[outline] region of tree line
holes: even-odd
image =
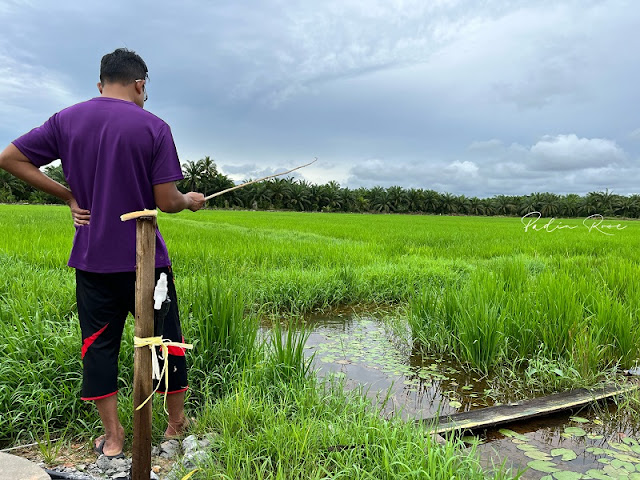
[[[589,193],[583,196],[572,194],[563,195],[537,192],[526,195],[499,195],[489,198],[470,197],[439,192],[429,189],[405,189],[399,186],[349,189],[341,186],[335,181],[320,185],[288,177],[259,182],[215,198],[208,202],[209,207],[263,210],[285,210],[319,212],[399,213],[493,216],[521,216],[534,211],[540,212],[543,217],[583,217],[595,214],[633,218],[640,218],[640,195],[636,194],[627,196],[617,195],[608,190]],[[214,161],[208,156],[196,161],[188,161],[183,166],[184,179],[178,182],[178,188],[182,191],[198,191],[208,195],[236,185],[230,178],[219,172]],[[61,203],[56,198],[38,191],[4,171],[0,169],[0,203]],[[47,166],[44,173],[61,183],[66,184],[61,166]]]

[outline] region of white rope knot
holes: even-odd
[[[168,391],[168,379],[169,375],[168,364],[168,347],[176,347],[186,349],[192,349],[194,345],[178,342],[174,342],[169,339],[165,339],[161,336],[153,337],[141,338],[134,336],[134,348],[149,347],[152,354],[152,378],[159,381],[153,391],[146,400],[136,407],[136,411],[142,408],[153,396],[157,391],[160,385],[160,380],[164,377],[165,383],[164,401],[163,404],[165,412],[168,414],[166,406],[166,398]],[[155,347],[160,347],[164,364],[161,371],[159,365],[158,353]]]

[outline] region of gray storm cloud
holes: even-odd
[[[318,183],[335,180],[346,186],[399,185],[483,196],[511,192],[550,191],[583,193],[608,187],[622,193],[637,192],[640,149],[637,115],[640,93],[635,81],[640,73],[633,45],[640,43],[640,11],[625,0],[540,2],[493,0],[481,2],[448,2],[351,0],[213,2],[191,0],[181,3],[145,0],[133,4],[120,0],[103,4],[98,17],[89,3],[64,0],[55,3],[6,1],[0,7],[0,18],[4,27],[0,44],[0,140],[6,144],[67,105],[94,96],[100,56],[122,45],[142,53],[151,72],[149,110],[170,122],[181,158],[194,161],[209,154],[233,179],[252,178],[319,157],[319,162],[299,177]]]

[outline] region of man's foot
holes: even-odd
[[[173,439],[178,439],[184,436],[185,433],[191,425],[192,421],[187,417],[183,415],[181,421],[175,422],[169,421],[167,428],[163,437],[168,440]]]
[[[104,435],[99,436],[94,442],[94,451],[100,455],[105,455],[108,459],[117,458],[124,458],[123,452],[124,440],[124,431],[123,427],[120,427],[115,435],[108,436]]]

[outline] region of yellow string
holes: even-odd
[[[183,477],[182,480],[187,480],[191,478],[194,474],[200,470],[200,468],[196,468]]]
[[[155,347],[160,346],[164,360],[164,364],[160,374],[160,378],[164,377],[165,383],[164,401],[163,404],[165,412],[168,414],[166,406],[166,401],[168,390],[168,379],[169,375],[168,364],[168,347],[172,346],[187,349],[192,349],[194,345],[178,342],[174,342],[168,339],[163,339],[162,336],[154,337],[141,338],[134,336],[134,347],[136,348],[148,346],[152,353],[152,362],[157,364],[157,352]],[[153,391],[146,400],[136,407],[136,411],[142,408],[153,396],[157,391],[160,385],[160,380]]]

